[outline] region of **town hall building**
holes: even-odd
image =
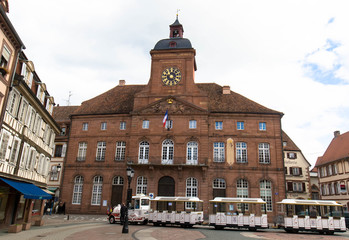
[[[54,114],[58,111],[61,118],[70,119],[69,135],[65,153],[60,198],[66,205],[67,213],[105,214],[108,205],[112,206],[126,201],[127,183],[126,167],[134,168],[134,177],[131,183],[133,194],[152,194],[156,196],[196,196],[204,201],[204,213],[207,218],[209,204],[207,202],[217,196],[226,197],[261,197],[267,202],[266,209],[271,222],[278,213],[276,202],[285,198],[285,184],[281,121],[283,113],[265,107],[231,90],[229,86],[221,86],[215,83],[196,83],[195,74],[197,68],[195,59],[196,51],[189,40],[183,37],[184,30],[177,17],[176,21],[170,26],[170,37],[157,42],[151,52],[151,69],[149,82],[145,85],[127,85],[124,80],[119,80],[119,85],[102,94],[84,102],[72,111],[69,106],[55,107]]]

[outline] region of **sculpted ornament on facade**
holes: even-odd
[[[188,114],[199,111],[189,106],[187,106],[173,99],[170,100],[172,101],[165,101],[159,102],[150,107],[140,111],[142,113],[165,113],[167,109],[169,113],[170,114]]]

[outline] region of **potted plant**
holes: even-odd
[[[16,233],[21,232],[23,227],[22,224],[13,224],[9,226],[8,233]]]

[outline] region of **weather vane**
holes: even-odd
[[[176,16],[178,20],[178,14],[180,10],[181,9],[177,9],[177,13]]]

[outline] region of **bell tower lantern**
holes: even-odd
[[[178,18],[178,13],[176,16],[176,19],[174,23],[170,25],[170,38],[183,38],[184,29],[183,28],[182,24],[179,23]]]

